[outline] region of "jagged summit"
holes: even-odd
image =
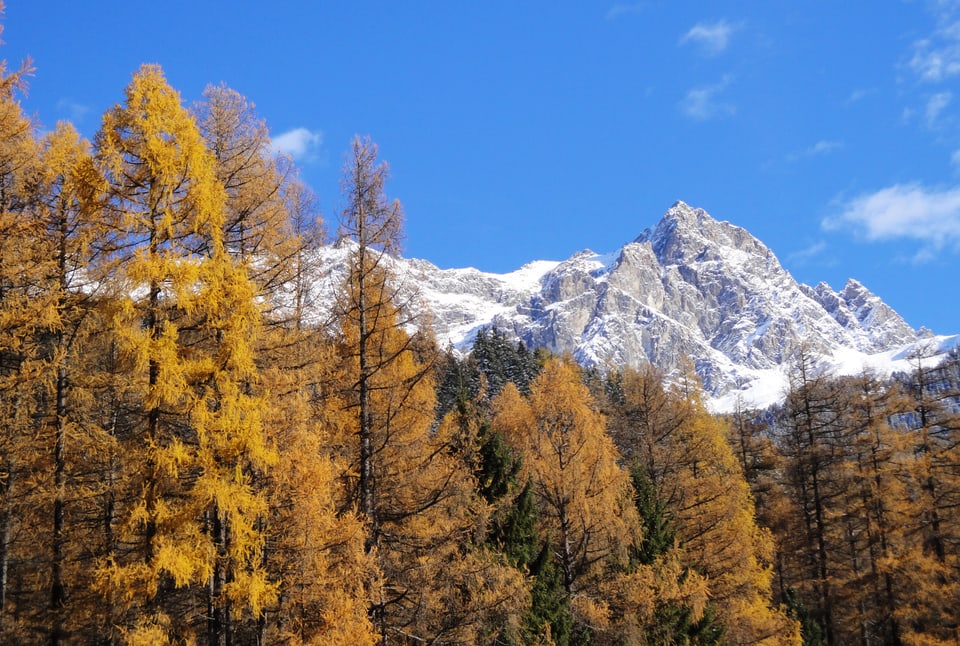
[[[569,353],[585,365],[605,368],[652,363],[668,374],[680,369],[684,359],[692,357],[706,389],[719,403],[736,391],[749,395],[751,387],[771,397],[783,382],[783,367],[803,342],[825,357],[862,358],[866,366],[872,356],[902,352],[904,346],[918,341],[918,335],[896,312],[856,280],[850,280],[839,293],[824,282],[814,287],[798,284],[766,246],[741,227],[712,218],[707,212],[679,201],[668,209],[658,223],[613,253],[599,254],[586,249],[563,261],[536,261],[506,275],[491,274],[472,269],[441,270],[427,262],[396,259],[394,270],[420,308],[428,310],[439,342],[467,350],[479,329],[493,324],[532,347],[543,347],[558,353]],[[347,249],[326,248],[323,290],[337,289],[335,269]]]
[[[662,264],[680,264],[722,259],[725,250],[729,252],[738,252],[759,258],[777,260],[769,249],[745,230],[726,221],[715,220],[703,209],[692,207],[679,200],[666,213],[654,228],[645,230],[634,242],[639,243],[649,242]]]

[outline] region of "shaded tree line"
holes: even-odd
[[[738,455],[757,502],[758,517],[777,537],[774,592],[803,624],[805,644],[952,644],[960,637],[958,535],[958,477],[960,473],[960,388],[958,352],[939,357],[921,349],[913,355],[911,372],[882,379],[868,372],[854,377],[834,377],[821,367],[815,355],[803,347],[795,357],[785,403],[760,418],[752,411],[733,415],[731,443],[742,448]]]

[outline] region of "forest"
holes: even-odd
[[[918,353],[911,375],[836,377],[818,368],[817,357],[803,348],[792,360],[787,398],[773,410],[711,414],[693,370],[665,376],[651,367],[585,371],[568,358],[524,347],[503,330],[482,329],[467,356],[439,347],[426,320],[415,320],[383,258],[399,252],[405,214],[399,201],[387,197],[388,169],[370,138],[354,138],[342,171],[344,208],[331,235],[291,159],[270,152],[268,128],[247,99],[225,85],[210,85],[199,102],[188,107],[157,65],[141,66],[89,142],[68,122],[44,132],[20,108],[29,65],[0,69],[0,642],[11,644],[292,644],[554,644],[956,644],[960,637],[960,355],[936,365]],[[333,303],[313,303],[316,250],[334,238],[353,241],[346,278]]]

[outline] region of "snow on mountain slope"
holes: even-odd
[[[583,251],[562,262],[536,261],[508,274],[498,275],[470,268],[442,270],[423,260],[389,259],[405,299],[415,309],[428,315],[439,343],[467,351],[480,328],[494,325],[532,347],[543,347],[557,353],[568,353],[584,365],[605,368],[652,363],[669,375],[679,370],[686,358],[692,359],[716,410],[730,410],[734,405],[763,406],[783,397],[787,365],[801,343],[806,343],[841,373],[858,372],[862,366],[889,372],[921,338],[899,315],[854,279],[837,293],[823,282],[814,288],[797,283],[768,248],[742,228],[713,219],[705,211],[677,202],[654,227],[610,255]],[[318,303],[329,303],[342,282],[344,262],[351,245],[342,243],[322,249],[317,279]],[[954,342],[945,337],[937,340],[944,348]]]

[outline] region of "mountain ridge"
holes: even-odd
[[[562,261],[533,261],[508,274],[485,273],[473,268],[440,269],[425,260],[389,259],[405,299],[413,309],[428,316],[439,343],[466,352],[480,328],[495,326],[530,347],[570,354],[582,365],[601,368],[653,364],[668,375],[677,373],[691,357],[712,405],[719,410],[732,408],[734,397],[758,406],[769,404],[783,392],[788,362],[802,343],[823,358],[826,367],[842,372],[857,371],[856,364],[887,372],[897,369],[894,357],[910,355],[909,347],[924,343],[940,349],[955,347],[958,337],[935,337],[912,329],[900,316],[860,282],[851,278],[839,292],[822,282],[813,288],[796,281],[767,246],[744,229],[678,200],[658,222],[613,253],[601,254],[585,249]],[[321,249],[319,289],[329,293],[317,302],[330,302],[342,279],[349,245],[339,244]]]

